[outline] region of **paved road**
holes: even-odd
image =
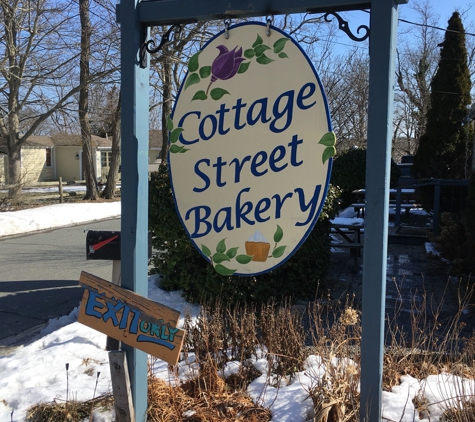
[[[21,343],[28,341],[28,334],[34,335],[49,319],[68,314],[79,304],[83,289],[78,286],[79,273],[83,270],[110,281],[112,273],[112,261],[86,261],[85,229],[102,230],[120,230],[120,218],[93,223],[59,229],[41,233],[0,240],[0,346],[14,344],[20,342],[14,336],[21,336]]]

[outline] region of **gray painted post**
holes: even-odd
[[[109,353],[109,362],[114,401],[115,415],[115,422],[135,422],[136,418],[135,417],[131,391],[130,380],[128,374],[129,371],[125,352],[121,351],[113,351]]]
[[[362,321],[362,341],[360,415],[360,421],[380,422],[381,409],[385,300],[389,195],[389,189],[393,108],[394,59],[396,46],[397,24],[397,4],[392,0],[372,1],[370,24],[370,74],[367,153],[366,188],[366,218],[364,249]]]
[[[121,132],[122,154],[121,169],[122,173],[121,190],[122,211],[121,216],[121,277],[122,287],[132,290],[144,297],[148,296],[148,152],[149,102],[149,76],[148,59],[146,68],[142,69],[139,65],[139,57],[140,47],[146,35],[146,29],[138,22],[137,0],[120,0],[119,18],[121,25],[121,65],[122,115]],[[124,344],[122,349],[126,352],[135,413],[137,421],[144,421],[147,407],[147,354]]]

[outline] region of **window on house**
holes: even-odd
[[[46,148],[45,166],[47,167],[51,167],[52,165],[52,152],[51,148]]]
[[[109,151],[102,151],[101,154],[101,166],[102,168],[106,167],[110,167],[111,156],[111,152]]]

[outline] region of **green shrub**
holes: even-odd
[[[356,200],[355,196],[352,194],[352,190],[365,188],[366,168],[366,148],[355,148],[338,153],[333,163],[332,176],[331,181],[332,185],[338,186],[342,191],[341,197],[343,206],[347,206]],[[396,187],[400,175],[400,170],[394,160],[391,160],[391,164],[390,187]]]
[[[473,214],[466,209],[459,213],[453,213],[445,212],[441,214],[441,227],[440,234],[436,236],[431,235],[431,239],[436,245],[436,249],[441,253],[442,257],[450,261],[451,265],[451,271],[455,274],[459,275],[468,274],[475,272],[475,233],[473,229]]]
[[[472,173],[468,189],[468,193],[465,199],[466,206],[458,213],[452,212],[443,212],[441,215],[441,230],[438,236],[431,235],[431,241],[435,242],[437,250],[441,253],[442,257],[451,262],[452,272],[458,275],[471,274],[475,273],[475,173]],[[470,282],[473,283],[473,277]]]
[[[439,213],[449,212],[450,213],[458,213],[464,210],[467,205],[468,187],[461,185],[441,185],[440,188]],[[418,200],[424,209],[429,212],[434,211],[434,207],[435,185],[427,185],[418,187]],[[420,179],[419,183],[431,182],[431,179]]]
[[[159,253],[150,260],[151,267],[150,274],[162,274],[161,287],[167,290],[183,289],[188,300],[197,301],[218,299],[230,303],[266,302],[271,298],[291,297],[310,299],[314,297],[329,269],[330,257],[329,218],[334,217],[336,199],[339,193],[336,189],[330,188],[322,213],[314,228],[298,251],[285,264],[266,274],[249,277],[236,276],[226,277],[219,275],[209,263],[200,255],[187,235],[176,213],[166,165],[161,165],[158,172],[152,173],[149,190],[149,229],[152,233],[152,245]]]

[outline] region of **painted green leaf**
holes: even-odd
[[[216,248],[216,252],[218,253],[222,253],[224,254],[226,250],[225,239],[223,239],[217,244]]]
[[[215,89],[211,90],[210,95],[213,100],[219,100],[226,94],[230,95],[231,94],[227,91],[221,88],[213,88]]]
[[[261,56],[266,50],[270,50],[270,47],[266,45],[262,44],[254,48],[255,53],[257,57]]]
[[[172,120],[170,116],[168,116],[167,123],[167,128],[169,131],[173,131],[174,127],[173,121]]]
[[[322,156],[322,163],[324,163],[330,158],[334,156],[336,152],[336,150],[334,146],[329,146],[325,148],[325,149]]]
[[[244,54],[244,57],[248,59],[252,59],[254,57],[255,53],[254,54],[254,49],[250,48],[252,49],[249,49],[245,50],[243,54]]]
[[[236,261],[241,264],[247,264],[252,261],[253,257],[254,256],[244,255],[246,254],[236,255]]]
[[[202,244],[201,245],[201,250],[203,254],[207,257],[210,257],[211,256],[211,252],[209,248]]]
[[[192,101],[197,100],[206,100],[208,97],[206,93],[202,90],[196,92],[192,99]]]
[[[336,141],[336,137],[334,133],[332,132],[328,132],[323,136],[319,142],[319,144],[321,144],[327,146],[334,146]]]
[[[230,248],[226,253],[227,256],[231,259],[235,257],[237,253],[238,247],[232,247],[234,248]]]
[[[213,258],[213,263],[214,261],[217,265],[218,264],[224,261],[230,261],[230,259],[226,254],[222,253],[215,253],[212,258]]]
[[[200,68],[199,73],[202,79],[204,79],[210,76],[211,72],[211,66],[202,66],[204,67]]]
[[[229,276],[233,275],[236,271],[235,269],[229,269],[224,266],[220,264],[217,264],[214,268],[219,274],[225,276]]]
[[[198,70],[199,66],[199,62],[198,57],[201,52],[200,50],[199,52],[195,53],[190,59],[188,65],[188,70],[191,72],[195,72]]]
[[[245,73],[248,69],[251,62],[244,62],[240,64],[239,68],[237,73],[240,74]]]
[[[270,63],[274,61],[274,60],[269,58],[264,54],[263,54],[257,58],[256,61],[260,64],[265,65]]]
[[[184,152],[188,151],[190,150],[186,148],[182,148],[179,152],[182,153],[186,153]]]
[[[180,153],[184,148],[183,146],[173,145],[171,145],[170,150],[171,153]]]
[[[283,237],[283,231],[282,229],[278,224],[277,227],[275,234],[274,232],[274,242],[277,243],[281,241]]]
[[[287,41],[289,41],[289,38],[280,38],[280,39],[276,41],[273,45],[273,50],[275,54],[282,52]]]
[[[252,48],[254,48],[263,43],[263,39],[257,34],[257,36],[256,41],[252,44]]]
[[[199,83],[201,80],[198,74],[197,73],[193,73],[189,75],[186,81],[184,89],[186,90],[189,86]]]
[[[185,130],[182,128],[175,128],[172,132],[170,137],[170,141],[171,143],[175,143],[178,141],[179,135]]]
[[[282,256],[284,254],[286,246],[280,246],[273,250],[272,255],[274,258],[278,258]]]
[[[288,55],[284,52],[282,52],[278,54],[278,57],[283,58],[288,58]]]

